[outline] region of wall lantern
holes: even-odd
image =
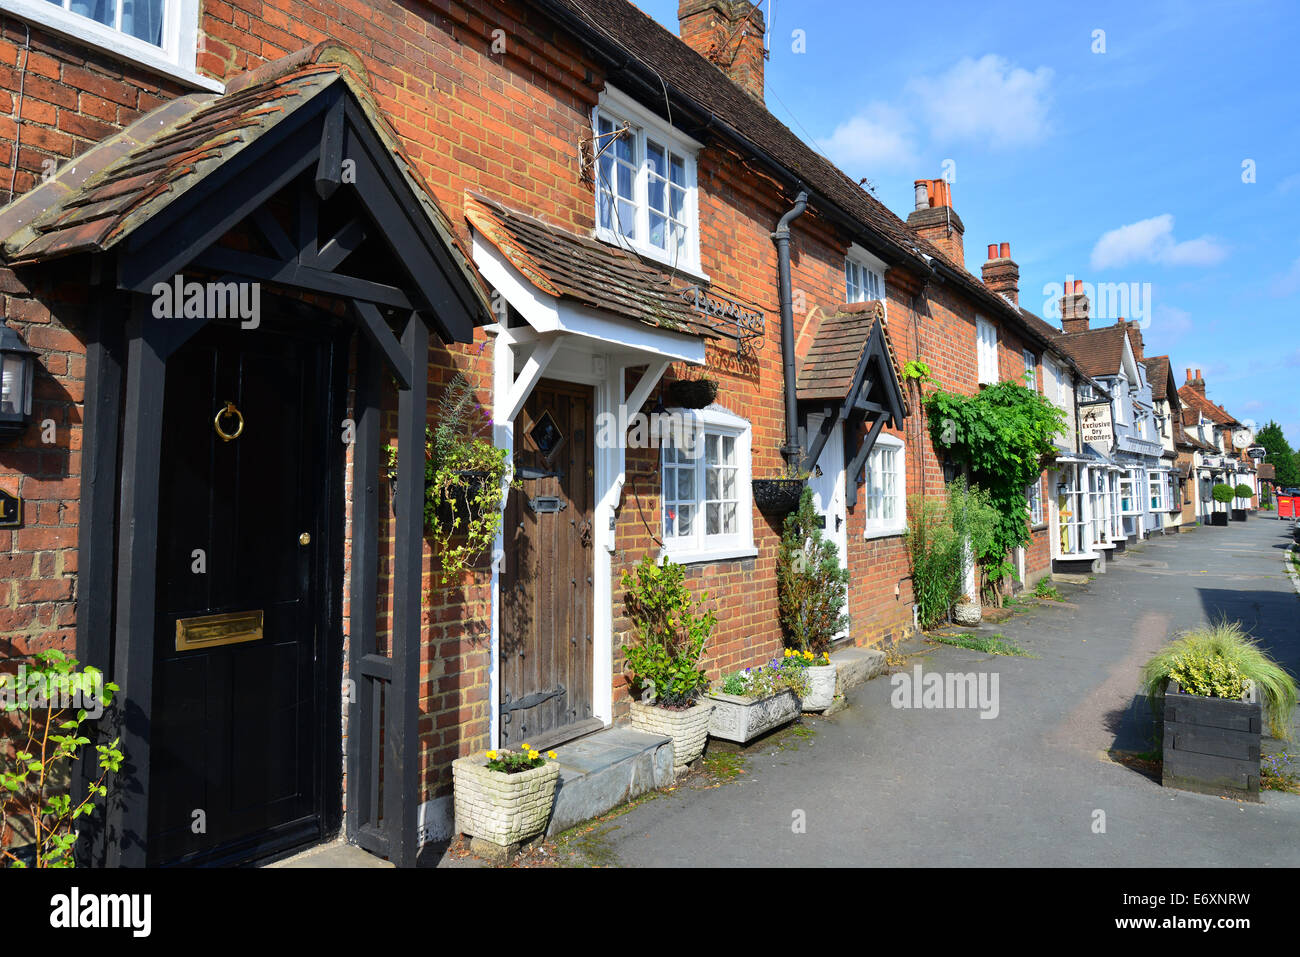
[[[0,437],[16,437],[23,432],[31,420],[33,385],[37,352],[28,347],[19,334],[4,324],[0,324]]]
[[[1066,481],[1062,480],[1057,483],[1057,488],[1058,496],[1064,496],[1067,492],[1069,487]]]

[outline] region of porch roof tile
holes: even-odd
[[[875,327],[880,327],[896,384],[901,383],[901,371],[888,334],[883,306],[877,301],[841,305],[839,313],[824,318],[800,365],[796,380],[797,398],[802,401],[844,400],[851,388]],[[904,414],[908,414],[906,395],[900,384],[898,391],[903,397]]]
[[[468,193],[464,212],[469,223],[517,269],[532,285],[545,294],[661,328],[696,336],[715,338],[719,335],[682,299],[683,288],[675,288],[670,277],[629,252],[563,230],[535,218],[504,207],[475,193]]]

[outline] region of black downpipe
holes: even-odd
[[[776,245],[778,254],[778,277],[783,367],[786,432],[782,454],[789,467],[798,467],[802,453],[798,432],[795,360],[790,259],[790,223],[805,212],[808,202],[808,192],[800,187],[794,206],[782,216],[771,236]]]

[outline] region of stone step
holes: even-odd
[[[885,667],[885,652],[876,649],[851,647],[832,652],[831,659],[837,666],[837,682],[836,695],[842,696],[850,689],[864,683],[882,672]]]
[[[673,784],[673,746],[670,738],[622,727],[614,727],[587,736],[555,749],[560,770],[554,807],[547,830],[548,836],[557,834],[583,821],[595,818],[649,791]]]

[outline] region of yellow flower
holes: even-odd
[[[532,750],[530,745],[526,743],[522,744],[522,749],[525,751],[530,751]]]
[[[825,651],[822,656],[824,660],[829,661],[829,654]]]
[[[792,653],[791,649],[786,649],[784,653],[784,657],[788,658],[791,657]]]
[[[556,760],[557,756],[556,752],[552,750],[547,752],[548,759]]]
[[[496,760],[498,756],[498,752],[494,750],[490,750],[486,752],[486,756],[488,760],[492,761]]]
[[[536,751],[531,751],[529,754],[529,759],[535,761],[540,757],[539,753]]]

